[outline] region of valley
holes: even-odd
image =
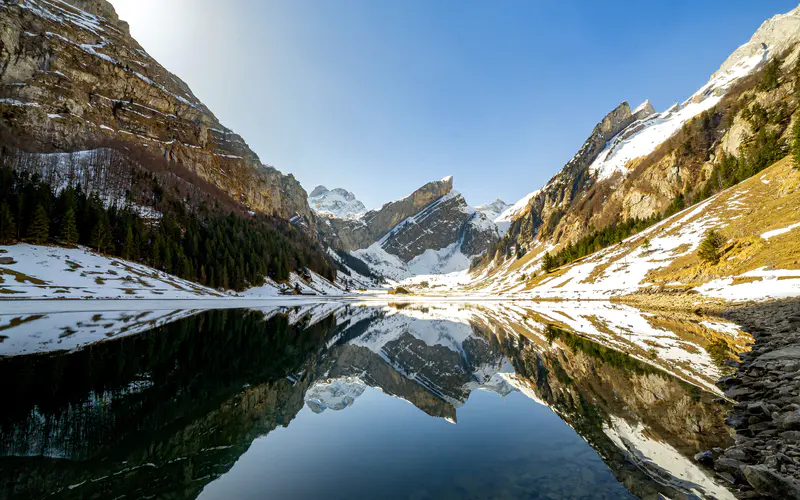
[[[515,202],[481,186],[481,200],[473,200],[475,176],[407,167],[415,185],[391,201],[350,190],[360,171],[320,166],[314,185],[264,162],[243,137],[224,125],[184,82],[148,54],[108,0],[0,0],[0,395],[11,404],[0,415],[0,498],[255,497],[319,498],[320,489],[343,491],[346,498],[369,498],[373,488],[392,498],[574,498],[800,498],[800,7],[767,19],[697,90],[685,88],[688,97],[659,112],[649,99],[635,107],[615,99],[566,164],[540,166],[538,156],[505,183],[529,193]],[[299,163],[312,150],[339,151],[335,140],[296,151]],[[589,131],[567,115],[553,127]],[[488,185],[495,181],[491,164],[480,174]],[[536,186],[540,170],[550,179]]]

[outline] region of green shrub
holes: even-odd
[[[713,264],[717,264],[721,258],[720,250],[727,240],[718,232],[714,230],[709,230],[698,248],[698,256],[704,261]]]

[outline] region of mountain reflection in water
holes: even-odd
[[[734,498],[713,476],[691,459],[696,452],[727,445],[731,437],[723,421],[726,410],[714,382],[749,339],[732,324],[693,315],[659,315],[606,303],[457,303],[362,305],[328,302],[305,306],[217,310],[71,312],[0,316],[0,387],[4,404],[0,419],[0,498],[143,498],[623,498],[632,495],[642,498]]]

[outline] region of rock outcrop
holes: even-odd
[[[554,225],[559,221],[563,213],[578,196],[585,192],[597,181],[589,168],[605,147],[606,143],[638,119],[645,117],[652,110],[652,106],[639,109],[636,115],[632,114],[628,102],[623,102],[603,118],[595,127],[576,155],[529,201],[528,209],[512,222],[507,234],[523,245],[534,238],[542,225],[546,223]]]
[[[317,226],[320,238],[332,248],[346,252],[365,249],[376,243],[386,252],[407,263],[429,250],[437,251],[456,244],[464,255],[473,256],[482,254],[491,245],[496,242],[499,236],[496,226],[482,213],[468,206],[462,195],[453,189],[453,177],[448,177],[442,180],[428,183],[405,198],[385,204],[381,209],[370,211],[357,218],[318,217]]]
[[[0,138],[4,147],[36,154],[83,151],[109,148],[129,157],[143,169],[158,173],[168,170],[213,194],[212,198],[227,195],[232,203],[247,209],[276,215],[288,219],[299,215],[313,221],[304,190],[294,178],[263,164],[240,136],[220,124],[212,112],[194,96],[187,85],[160,65],[130,36],[127,24],[119,20],[111,4],[103,0],[70,0],[66,2],[50,2],[39,0],[2,0],[0,4],[0,113],[3,117]],[[29,157],[28,165],[37,169],[35,157]]]

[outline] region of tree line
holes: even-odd
[[[190,214],[178,202],[157,217],[144,217],[140,208],[128,203],[106,203],[96,194],[84,192],[80,187],[66,187],[57,191],[36,174],[21,173],[7,168],[0,168],[0,243],[28,242],[36,244],[54,243],[68,246],[85,245],[101,253],[142,263],[186,279],[214,288],[239,290],[263,284],[266,276],[278,282],[288,279],[290,272],[310,269],[331,280],[335,280],[336,270],[315,240],[282,219],[261,215],[245,218],[232,213],[227,216]]]

